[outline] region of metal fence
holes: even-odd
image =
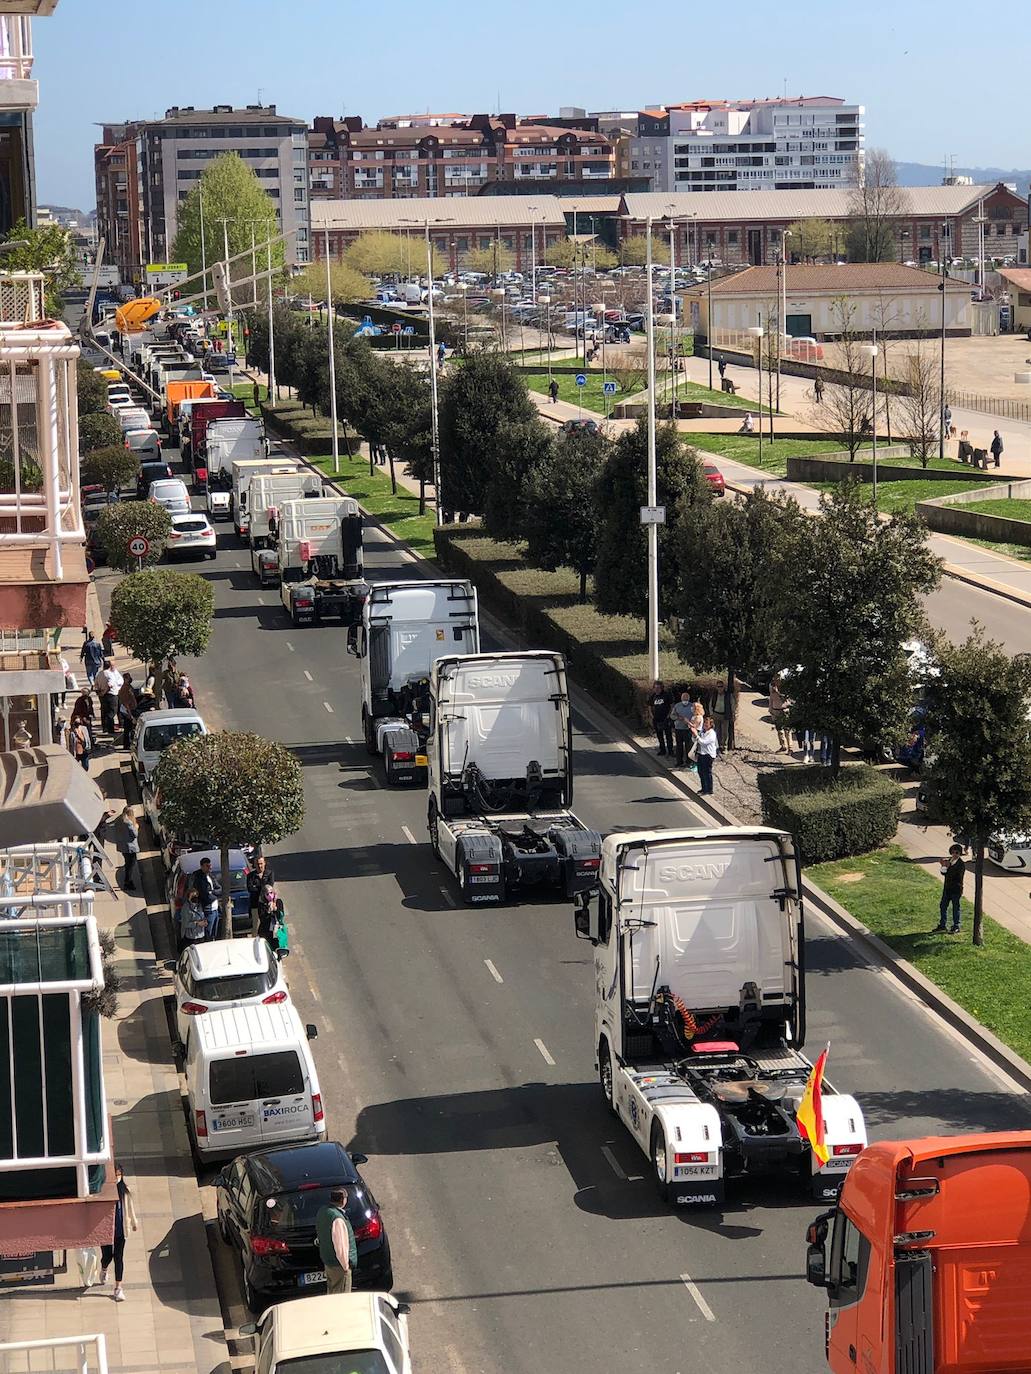
[[[946,387],[946,397],[951,406],[973,410],[1010,420],[1031,422],[1031,402],[1019,401],[1007,398],[988,397]]]

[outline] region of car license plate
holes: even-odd
[[[298,1281],[300,1286],[306,1286],[320,1284],[326,1282],[326,1276],[324,1271],[314,1271],[301,1274]]]
[[[423,754],[416,754],[415,761],[416,766],[421,767],[428,767],[428,762],[427,755]]]
[[[244,1114],[236,1117],[213,1118],[212,1125],[215,1131],[223,1130],[242,1129],[253,1127],[256,1121],[252,1114]]]
[[[498,881],[497,875],[490,875],[482,876],[470,875],[468,881],[472,884],[492,884]]]

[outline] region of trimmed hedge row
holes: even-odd
[[[299,401],[291,400],[270,405],[266,402],[261,404],[261,411],[267,427],[280,436],[293,442],[301,453],[307,456],[325,456],[332,452],[332,425],[326,418],[314,416]],[[342,424],[339,429],[341,451],[346,451]]]
[[[823,767],[792,768],[758,774],[758,783],[766,824],[791,832],[802,862],[809,865],[869,852],[890,841],[897,831],[903,790],[897,782],[867,764],[844,766],[837,778]]]
[[[483,603],[508,624],[518,627],[532,645],[562,651],[572,677],[616,714],[647,721],[646,697],[650,685],[644,621],[631,617],[605,616],[578,601],[579,579],[570,570],[544,571],[526,564],[519,545],[493,541],[476,528],[449,526],[434,530],[437,563],[448,572],[472,580]],[[677,694],[684,690],[710,704],[722,684],[715,676],[697,673],[679,660],[669,635],[660,653],[660,675]]]

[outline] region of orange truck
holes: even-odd
[[[184,380],[182,381],[169,381],[166,390],[166,415],[170,426],[173,430],[177,424],[179,406],[184,400],[207,399],[215,399],[217,389],[212,381]]]
[[[1031,1131],[875,1143],[863,1150],[847,1175],[836,1207],[818,1217],[808,1229],[807,1280],[827,1290],[826,1355],[833,1374],[1027,1374],[1031,1369]]]
[[[143,331],[163,307],[161,301],[152,297],[139,297],[126,302],[115,311],[115,322],[117,329],[126,334],[138,333]]]

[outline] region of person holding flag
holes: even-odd
[[[813,1066],[796,1114],[796,1122],[800,1133],[808,1142],[814,1156],[822,1168],[827,1162],[831,1154],[826,1145],[822,1098],[822,1086],[829,1049],[829,1043]]]

